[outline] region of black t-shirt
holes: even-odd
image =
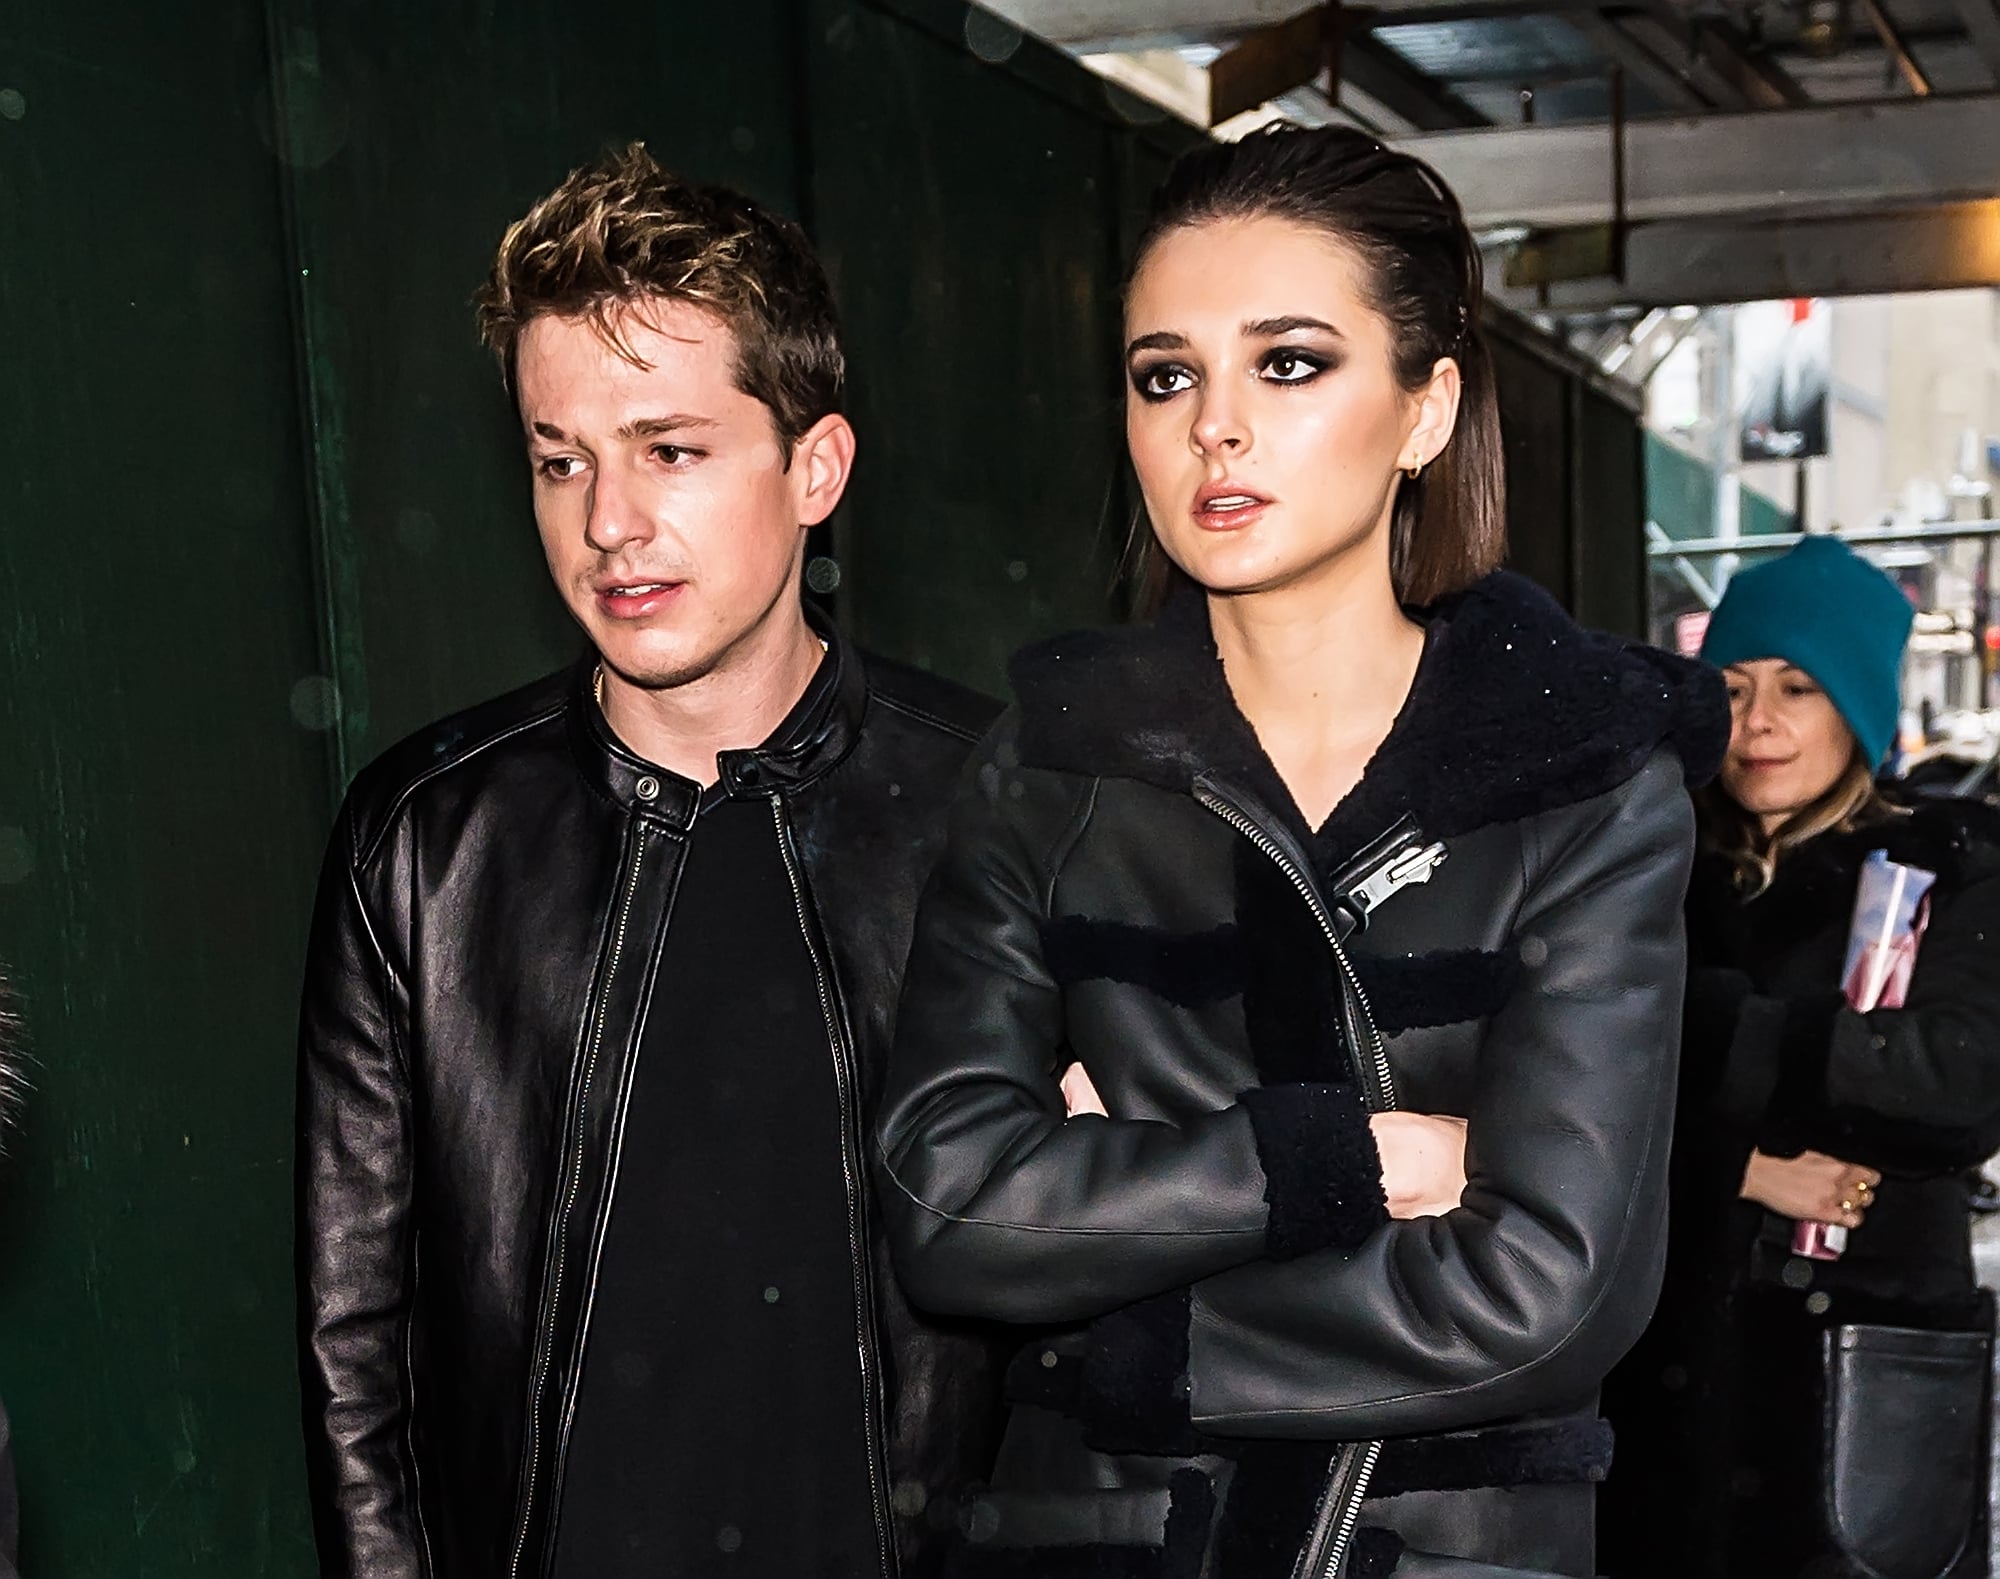
[[[694,825],[641,1044],[589,1332],[563,1492],[555,1571],[560,1579],[821,1579],[878,1574],[834,1048],[769,802],[711,798]]]

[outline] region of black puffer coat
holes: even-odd
[[[1607,1388],[1607,1409],[1619,1431],[1619,1463],[1603,1493],[1606,1570],[1615,1576],[1747,1575],[1783,1579],[1829,1560],[1821,1531],[1820,1332],[1853,1322],[1950,1329],[1976,1328],[1987,1319],[1973,1276],[1963,1171],[2000,1148],[2000,815],[1969,802],[1922,801],[1908,813],[1849,834],[1827,834],[1786,856],[1766,892],[1746,904],[1719,856],[1698,861],[1688,903],[1690,978],[1680,1117],[1675,1135],[1672,1234],[1665,1291],[1654,1323]],[[1846,1006],[1839,987],[1860,865],[1872,850],[1939,874],[1906,1006],[1860,1015]],[[1791,1257],[1792,1223],[1738,1197],[1751,1149],[1782,1157],[1810,1148],[1884,1173],[1877,1199],[1838,1262]]]
[[[1413,694],[1363,779],[1316,835],[1307,831],[1228,693],[1198,597],[1181,598],[1153,628],[1063,638],[1016,661],[1019,708],[982,749],[921,912],[883,1115],[884,1201],[901,1275],[919,1305],[1020,1323],[1025,1343],[1009,1374],[1016,1407],[992,1492],[966,1519],[961,1574],[1286,1579],[1306,1547],[1361,1574],[1433,1575],[1440,1556],[1584,1575],[1592,1569],[1591,1487],[1609,1452],[1594,1404],[1600,1378],[1644,1326],[1657,1286],[1683,963],[1680,910],[1693,839],[1684,776],[1710,772],[1727,737],[1727,706],[1712,672],[1582,631],[1528,582],[1500,574],[1433,612]],[[1470,1119],[1464,1206],[1439,1220],[1387,1221],[1367,1109],[1390,1103]],[[1058,1074],[1079,1058],[1115,1117],[1065,1120]],[[1387,1044],[1378,1046],[1355,1010],[1364,997]],[[1388,1438],[1380,1454],[1336,1445]]]

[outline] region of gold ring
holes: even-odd
[[[1840,1204],[1840,1209],[1843,1214],[1851,1214],[1855,1212],[1857,1208],[1857,1203],[1851,1199],[1843,1199]]]
[[[1864,1199],[1873,1194],[1876,1187],[1872,1182],[1865,1180],[1857,1181],[1855,1189],[1857,1194]]]

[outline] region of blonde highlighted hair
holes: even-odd
[[[1718,779],[1695,794],[1701,847],[1721,855],[1729,864],[1737,887],[1745,899],[1754,898],[1770,887],[1781,859],[1791,851],[1828,832],[1848,832],[1905,814],[1879,792],[1873,771],[1857,745],[1843,774],[1816,800],[1796,812],[1767,837],[1760,820],[1728,795]]]
[[[819,419],[843,409],[845,364],[830,284],[800,227],[726,188],[689,183],[665,170],[638,141],[594,164],[577,169],[505,231],[488,281],[474,297],[482,339],[498,358],[512,392],[519,338],[533,320],[546,316],[587,321],[621,357],[644,367],[623,332],[623,315],[652,301],[683,301],[710,311],[731,329],[737,342],[736,386],[768,407],[788,451]]]

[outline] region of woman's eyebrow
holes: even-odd
[[[1317,331],[1336,338],[1345,338],[1336,327],[1320,319],[1302,315],[1290,315],[1244,322],[1241,333],[1250,338],[1273,338],[1302,331]]]
[[[1186,336],[1170,331],[1157,331],[1137,337],[1125,348],[1127,357],[1146,350],[1176,350],[1185,349],[1188,343]]]

